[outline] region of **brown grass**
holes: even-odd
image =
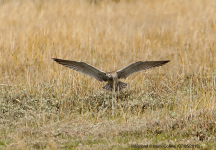
[[[216,126],[216,50],[216,3],[211,0],[181,0],[177,1],[167,0],[163,1],[151,0],[131,0],[111,1],[105,0],[101,1],[75,0],[36,0],[0,1],[0,132],[0,149],[120,149],[124,148],[129,149],[132,143],[141,145],[152,144],[160,145],[167,144],[175,145],[180,144],[196,144],[208,148],[215,146]],[[52,61],[52,57],[67,59],[86,62],[104,71],[110,71],[119,69],[133,62],[141,60],[172,60],[167,65],[144,72],[137,73],[125,80],[129,85],[127,89],[122,92],[117,102],[114,117],[111,112],[111,93],[101,90],[104,83],[100,83],[89,77],[70,70]]]

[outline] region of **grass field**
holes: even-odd
[[[171,145],[178,147],[178,144],[193,144],[208,149],[216,147],[216,19],[216,2],[211,0],[131,0],[111,1],[105,0],[101,1],[79,0],[9,0],[0,2],[0,145],[0,149],[111,149],[130,149],[132,145],[156,145],[160,146]],[[158,68],[137,73],[122,81],[128,83],[128,87],[124,90],[116,102],[114,116],[111,107],[112,94],[100,88],[105,84],[97,81],[88,76],[75,72],[56,63],[50,58],[54,57],[86,62],[104,71],[111,71],[120,69],[135,61],[146,60],[172,60],[167,64]]]

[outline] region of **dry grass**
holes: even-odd
[[[122,0],[118,3],[106,0],[91,3],[87,0],[46,0],[19,0],[0,1],[0,132],[0,149],[115,149],[130,148],[130,144],[196,144],[209,148],[215,146],[216,126],[216,46],[216,3],[211,0],[181,0],[177,1],[169,0],[162,1],[152,0]],[[123,91],[117,103],[114,116],[112,116],[110,104],[111,94],[100,88],[105,84],[63,67],[52,61],[52,57],[81,61],[86,62],[105,71],[117,70],[133,62],[140,60],[172,60],[167,65],[149,71],[135,74],[126,80],[129,85],[127,89]]]

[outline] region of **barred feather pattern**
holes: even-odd
[[[123,82],[119,81],[118,82],[119,91],[120,91],[125,88],[126,88],[127,84]],[[113,86],[112,86],[108,83],[101,88],[111,91],[113,90]],[[118,89],[117,87],[115,90],[115,93]]]
[[[71,69],[79,72],[90,76],[96,79],[97,80],[103,82],[101,81],[106,81],[106,73],[90,65],[83,62],[79,62],[75,61],[66,60],[54,58],[52,58],[53,60],[62,65]]]
[[[169,60],[165,61],[140,61],[133,63],[122,69],[117,71],[118,76],[119,80],[121,78],[125,79],[126,78],[134,73],[139,72],[145,70],[151,69],[152,68],[161,66],[169,62]]]

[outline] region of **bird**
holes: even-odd
[[[138,61],[131,64],[117,71],[105,72],[98,69],[84,62],[81,62],[69,60],[60,59],[56,58],[52,58],[54,61],[62,65],[71,69],[90,76],[101,82],[105,81],[108,84],[105,84],[102,88],[106,90],[111,91],[114,93],[123,89],[127,87],[127,83],[125,83],[121,81],[118,80],[121,79],[125,79],[129,76],[137,72],[144,71],[142,70],[147,70],[152,68],[161,66],[169,62],[171,60],[157,61]]]

